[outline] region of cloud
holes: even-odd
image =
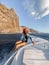
[[[36,14],[35,10],[33,13],[33,10],[31,14],[34,16],[36,15]]]
[[[33,1],[29,0],[24,0],[23,3],[24,11],[25,9],[28,13],[29,11],[29,15],[30,14],[37,19],[39,19],[45,16],[49,15],[49,0],[31,0]]]
[[[42,17],[48,15],[49,13],[49,9],[47,9],[42,15]]]
[[[39,18],[39,19],[45,16],[49,15],[49,0],[41,0],[40,3],[40,7],[39,5],[40,8],[37,18]]]
[[[49,14],[49,8],[44,9],[42,12],[41,11],[37,17],[39,19]]]

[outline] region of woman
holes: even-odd
[[[29,43],[33,43],[34,44],[34,42],[32,40],[32,39],[28,33],[28,31],[25,27],[23,30],[22,36],[20,40],[21,41],[16,42],[15,45],[14,50],[18,49],[20,47],[25,45]],[[30,42],[27,41],[31,40],[30,41]]]
[[[24,28],[23,30],[23,34],[21,38],[22,43],[23,42],[26,42],[27,44],[29,38],[32,44],[32,41],[33,43],[32,39],[28,33],[28,30]]]

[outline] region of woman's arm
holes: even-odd
[[[28,36],[30,39],[33,45],[35,44],[34,40],[33,42],[31,36],[29,34]]]

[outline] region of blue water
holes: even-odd
[[[41,33],[37,34],[30,34],[32,35],[45,39],[49,41],[49,33]]]

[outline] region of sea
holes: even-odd
[[[41,33],[35,34],[31,33],[30,35],[36,36],[47,40],[49,41],[49,33]]]

